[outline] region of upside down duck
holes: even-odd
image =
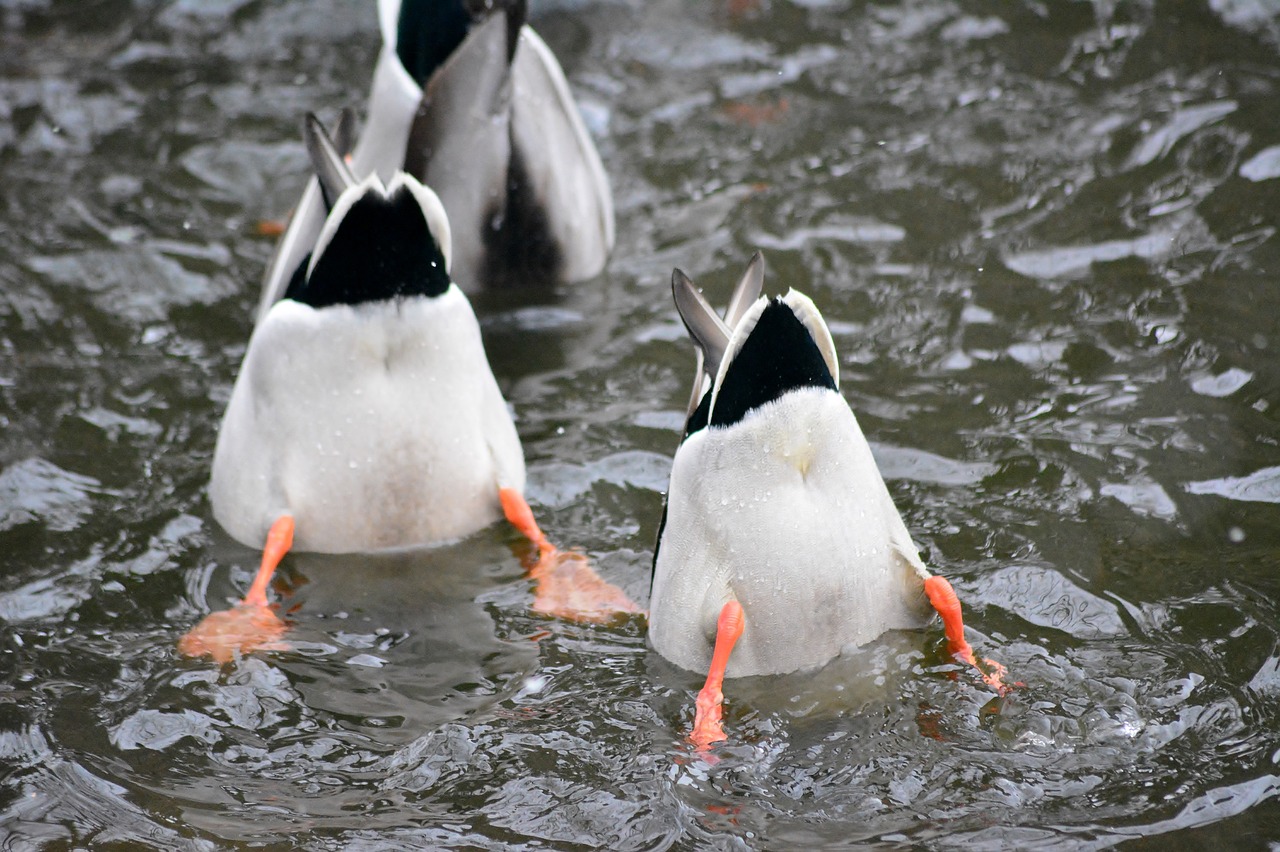
[[[952,653],[976,667],[978,663],[964,637],[959,603],[948,581],[926,570],[879,472],[855,416],[838,391],[839,368],[831,335],[814,302],[793,289],[780,298],[756,298],[763,286],[763,259],[757,252],[737,288],[723,321],[679,269],[671,282],[677,308],[698,349],[698,367],[684,437],[676,453],[654,561],[649,636],[655,650],[681,667],[709,673],[697,702],[692,741],[701,747],[725,738],[721,722],[723,678],[786,673],[827,663],[847,646],[865,644],[888,630],[923,627],[934,608],[942,617]],[[998,665],[987,681],[1002,690]]]
[[[359,552],[433,544],[470,534],[504,515],[537,545],[542,558],[532,573],[539,581],[537,609],[559,615],[591,617],[636,609],[626,596],[553,547],[539,529],[523,496],[525,466],[517,431],[487,361],[475,314],[449,273],[453,242],[449,220],[437,196],[412,176],[397,171],[386,184],[374,173],[358,181],[315,117],[309,116],[305,128],[321,197],[328,212],[305,267],[260,320],[251,338],[218,435],[209,487],[214,516],[236,540],[264,549],[261,567],[242,605],[212,616],[181,640],[180,650],[187,655],[209,655],[221,661],[254,648],[277,647],[285,626],[269,607],[265,592],[278,562],[290,548],[329,553]]]

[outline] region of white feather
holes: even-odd
[[[826,663],[847,646],[868,642],[887,630],[922,626],[928,611],[922,585],[928,574],[879,472],[855,415],[836,390],[803,386],[754,409],[733,425],[708,427],[689,436],[678,449],[672,467],[665,526],[659,546],[650,607],[650,637],[656,651],[684,668],[705,671],[710,661],[720,608],[732,598],[743,604],[746,628],[729,661],[728,676],[784,673]],[[807,298],[792,290],[784,299],[814,336],[825,359],[834,362],[834,348],[820,314]],[[736,329],[714,387],[715,393],[768,302],[763,298],[749,309]]]
[[[452,285],[442,296],[317,309],[289,300],[276,303],[254,332],[217,440],[210,493],[215,517],[235,539],[260,547],[270,524],[282,513],[292,513],[297,521],[296,549],[326,552],[365,551],[430,543],[463,536],[499,518],[498,487],[524,488],[524,461],[514,425],[486,360],[475,315],[462,292]]]

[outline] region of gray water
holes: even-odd
[[[888,637],[813,674],[730,683],[726,742],[706,761],[684,742],[699,681],[648,650],[641,620],[594,628],[535,616],[520,536],[498,524],[450,547],[387,557],[288,556],[278,591],[293,617],[292,651],[259,653],[225,669],[177,657],[174,642],[202,616],[243,594],[257,559],[213,523],[204,491],[217,425],[249,333],[258,280],[273,246],[255,227],[288,211],[308,171],[298,129],[303,112],[362,104],[378,44],[372,5],[324,0],[9,0],[0,9],[0,846],[7,849],[814,848],[1276,848],[1280,841],[1280,368],[1280,15],[1266,2],[716,0],[534,3],[532,21],[559,56],[612,176],[620,242],[604,276],[553,291],[476,298],[493,367],[517,414],[542,527],[644,604],[663,490],[692,376],[692,353],[669,299],[670,268],[679,264],[720,304],[753,249],[766,251],[771,292],[794,286],[813,297],[832,326],[849,399],[928,564],[956,584],[978,653],[1002,661],[1023,687],[1000,699],[946,656],[940,627]]]

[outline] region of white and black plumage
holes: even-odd
[[[826,663],[846,646],[867,643],[888,629],[921,627],[931,613],[923,584],[929,576],[884,483],[856,418],[838,391],[838,366],[833,342],[823,318],[810,299],[793,290],[780,298],[752,300],[762,284],[763,260],[754,257],[724,324],[677,269],[672,286],[681,315],[705,359],[709,388],[700,368],[686,432],[674,458],[664,520],[655,556],[649,634],[655,650],[682,667],[703,671],[710,662],[723,606],[733,599],[742,605],[746,626],[728,661],[728,676],[780,674]]]
[[[453,228],[453,278],[463,290],[580,280],[601,272],[614,241],[614,217],[607,177],[555,57],[537,34],[525,23],[525,0],[378,0],[383,44],[374,73],[365,127],[352,154],[351,169],[359,177],[376,172],[385,183],[401,168],[435,191],[443,203]],[[318,184],[313,180],[305,190],[264,281],[259,318],[283,295],[311,252],[325,215]]]
[[[425,544],[463,536],[501,517],[499,487],[522,491],[526,474],[518,435],[485,356],[479,326],[465,295],[450,279],[451,228],[436,194],[405,173],[394,174],[386,184],[374,173],[357,183],[312,117],[308,124],[309,143],[327,200],[332,204],[305,269],[260,319],[252,336],[218,435],[210,489],[214,515],[233,538],[260,547],[273,523],[282,516],[293,517],[297,549],[326,552],[356,552]]]
[[[951,654],[976,668],[986,684],[1004,694],[1003,667],[988,660],[985,672],[965,638],[960,603],[947,579],[927,572],[880,475],[861,429],[838,389],[839,370],[833,340],[813,301],[792,289],[784,297],[755,299],[763,284],[763,259],[757,252],[736,290],[724,323],[679,269],[672,274],[676,306],[700,352],[684,437],[676,454],[654,558],[649,635],[655,650],[680,666],[709,673],[698,696],[691,740],[702,749],[726,737],[721,725],[724,677],[780,674],[823,665],[849,646],[863,644],[892,629],[922,627],[931,607],[941,615]]]

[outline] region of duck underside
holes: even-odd
[[[436,543],[466,535],[500,518],[501,511],[497,496],[499,474],[492,453],[476,422],[470,436],[457,429],[454,439],[438,444],[427,437],[432,421],[413,406],[381,407],[376,414],[361,412],[336,417],[322,409],[294,409],[298,419],[276,419],[272,432],[286,441],[267,440],[252,421],[230,410],[219,455],[240,460],[219,465],[216,459],[210,492],[215,516],[236,539],[253,546],[260,545],[271,522],[283,513],[296,518],[295,549],[320,552],[358,552]]]
[[[918,628],[927,620],[928,606],[922,591],[926,573],[849,409],[835,392],[812,389],[787,395],[727,429],[710,428],[691,435],[678,451],[673,467],[666,522],[655,563],[650,632],[655,649],[683,668],[705,671],[713,649],[717,617],[726,601],[737,600],[745,611],[745,630],[730,659],[729,676],[785,673],[826,663],[847,646],[865,644],[888,630]]]
[[[707,538],[699,548],[668,547],[659,559],[658,573],[663,573],[669,559],[672,571],[696,571],[698,565],[716,565],[713,581],[698,586],[673,580],[654,594],[649,635],[657,651],[690,671],[706,671],[714,647],[716,618],[725,602],[736,599],[745,610],[746,628],[733,653],[728,670],[729,677],[787,673],[820,665],[836,657],[845,647],[866,644],[889,630],[920,628],[927,620],[919,578],[910,564],[883,536],[879,545],[859,547],[842,536],[821,536],[803,525],[768,526],[768,518],[756,516],[749,519],[757,525],[757,535],[736,538],[732,544]],[[836,560],[822,553],[842,553]],[[669,528],[669,535],[680,535],[680,530]]]
[[[281,513],[296,518],[295,549],[326,552],[353,552],[436,543],[471,533],[500,517],[499,487],[524,488],[524,462],[515,427],[484,356],[478,328],[462,293],[455,288],[438,298],[317,309],[289,300],[279,302],[254,334],[219,433],[210,491],[215,515],[232,536],[249,545],[260,546],[269,527]]]

